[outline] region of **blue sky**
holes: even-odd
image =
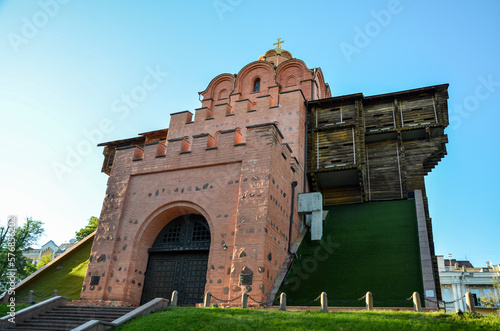
[[[47,233],[41,241],[52,239],[58,244],[69,240],[90,216],[99,216],[108,177],[101,173],[102,149],[95,146],[99,142],[132,137],[138,133],[169,127],[169,113],[199,108],[197,92],[204,90],[212,78],[223,72],[236,73],[245,65],[266,52],[279,37],[285,40],[283,47],[311,67],[321,67],[334,95],[357,93],[373,95],[449,82],[449,108],[451,125],[445,130],[449,137],[448,154],[425,180],[433,224],[436,253],[460,259],[468,258],[476,266],[483,266],[486,260],[500,264],[500,205],[497,201],[499,150],[496,142],[500,100],[500,19],[500,1],[426,1],[422,0],[360,1],[259,1],[237,0],[195,1],[123,1],[41,0],[37,1],[0,1],[0,137],[2,143],[0,165],[0,221],[3,225],[10,214],[42,220]],[[133,104],[125,107],[126,96],[138,91],[152,71],[156,79],[146,94],[138,95]]]

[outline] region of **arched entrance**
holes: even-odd
[[[178,305],[191,305],[202,302],[206,280],[207,265],[211,239],[208,223],[203,216],[195,214],[189,214],[178,217],[165,226],[158,235],[152,246],[148,251],[149,255],[148,265],[146,271],[143,291],[141,299],[141,305],[157,297],[170,298],[173,291],[177,290],[179,294]]]

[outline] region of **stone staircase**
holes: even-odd
[[[149,314],[163,309],[168,306],[169,300],[162,298],[156,298],[138,307],[116,307],[117,302],[109,301],[97,302],[76,300],[70,304],[67,303],[68,298],[63,296],[57,296],[27,307],[15,313],[15,316],[7,315],[0,318],[0,331],[7,330],[47,330],[60,331],[64,330],[87,331],[101,331],[110,329],[123,324],[136,317]]]
[[[102,322],[111,322],[134,310],[134,308],[128,307],[97,307],[75,306],[67,305],[65,306],[55,307],[37,316],[15,324],[17,326],[12,330],[35,330],[39,331],[46,330],[56,331],[71,330],[91,320],[98,320]]]

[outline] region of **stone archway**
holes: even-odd
[[[193,305],[201,302],[205,289],[207,266],[211,240],[209,225],[203,216],[195,214],[187,214],[178,217],[170,222],[160,231],[148,253],[149,255],[141,300],[141,304],[158,297],[170,298],[172,292],[176,290],[179,294],[178,305]]]

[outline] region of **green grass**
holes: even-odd
[[[412,306],[411,302],[403,299],[410,297],[415,290],[422,294],[423,290],[420,261],[417,224],[414,200],[381,202],[339,206],[331,207],[324,223],[324,230],[321,242],[312,242],[308,233],[301,244],[291,269],[279,292],[285,292],[289,299],[289,304],[309,305],[322,291],[327,292],[330,306],[364,306],[364,300],[357,301],[369,291],[374,295],[374,306]],[[319,305],[319,300],[313,304]]]
[[[332,313],[314,312],[286,312],[262,310],[236,309],[178,308],[168,308],[164,311],[137,318],[119,327],[112,329],[117,331],[188,330],[304,330],[394,330],[500,330],[500,316],[486,316],[468,315],[461,317],[453,314],[435,313],[391,312],[336,312]]]
[[[8,306],[5,302],[4,304],[0,304],[0,317],[7,315],[9,312],[10,314],[10,306]],[[15,310],[16,312],[30,306],[30,304],[22,303],[16,303],[15,306]]]
[[[70,252],[56,263],[43,270],[31,280],[24,284],[16,290],[17,301],[25,300],[30,290],[33,290],[36,295],[41,296],[51,295],[53,291],[57,289],[59,295],[68,297],[71,300],[80,298],[80,294],[88,263],[93,240],[91,239]],[[34,299],[38,302],[50,298],[50,296],[41,298],[35,296]]]

